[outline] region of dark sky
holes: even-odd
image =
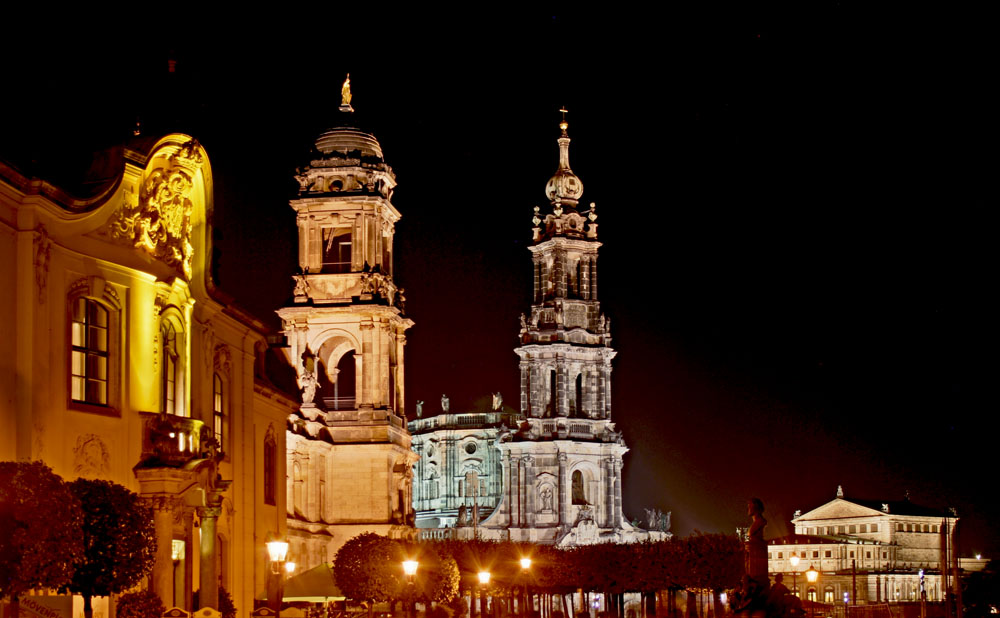
[[[294,16],[244,22],[227,16],[124,37],[112,27],[101,42],[75,26],[41,28],[9,49],[8,83],[36,96],[3,97],[3,154],[71,182],[94,148],[121,141],[139,116],[146,131],[184,129],[205,143],[215,173],[222,287],[266,320],[289,297],[296,256],[292,175],[320,131],[337,123],[340,85],[349,70],[359,120],[376,134],[398,178],[397,277],[408,298],[407,401],[451,396],[454,409],[468,408],[493,390],[516,402],[518,314],[529,308],[531,208],[546,205],[542,189],[557,165],[558,108],[569,108],[572,166],[585,185],[583,201],[597,203],[601,238],[600,293],[614,335],[613,416],[627,439],[625,513],[638,517],[645,505],[673,511],[674,531],[729,531],[744,523],[746,497],[759,496],[767,506],[768,537],[784,533],[794,509],[808,510],[833,498],[839,483],[850,498],[902,499],[959,510],[963,553],[997,553],[999,504],[991,488],[999,423],[993,394],[997,371],[995,232],[987,217],[987,195],[995,208],[995,36],[986,12],[879,12],[851,3],[818,2],[805,7],[774,4],[651,13],[621,8],[616,14],[344,14],[300,7]]]

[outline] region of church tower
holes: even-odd
[[[598,297],[598,237],[595,205],[582,206],[583,184],[570,168],[568,124],[564,116],[560,125],[558,169],[544,189],[550,205],[544,210],[535,207],[532,247],[533,297],[530,315],[521,314],[520,346],[514,349],[520,359],[520,410],[525,419],[516,430],[501,437],[504,493],[499,507],[483,526],[490,529],[507,531],[502,535],[513,540],[572,545],[611,541],[627,542],[649,538],[647,531],[634,529],[622,515],[622,456],[628,451],[611,418],[610,376],[615,352],[610,346],[610,321],[602,314]]]
[[[359,127],[351,101],[349,76],[343,87],[339,126],[319,135],[310,163],[298,171],[299,196],[290,203],[297,215],[300,274],[296,274],[293,303],[279,310],[291,363],[296,369],[303,400],[299,416],[290,420],[287,437],[288,468],[288,527],[293,559],[307,568],[332,559],[336,549],[356,534],[369,531],[394,537],[412,537],[413,517],[411,499],[412,463],[418,458],[410,449],[411,437],[406,428],[404,408],[404,332],[414,323],[403,315],[403,292],[393,280],[393,228],[401,215],[391,202],[396,180],[375,137]]]

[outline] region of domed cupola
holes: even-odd
[[[545,190],[546,197],[553,203],[558,202],[565,207],[575,208],[583,192],[583,183],[572,171],[569,164],[569,149],[570,139],[567,132],[568,124],[565,119],[565,109],[563,113],[563,119],[560,125],[561,135],[558,139],[560,154],[559,166],[554,176],[550,178],[546,185]]]
[[[339,107],[340,117],[339,126],[324,131],[315,142],[315,150],[309,165],[301,169],[296,178],[300,184],[299,195],[353,194],[360,195],[380,195],[389,199],[396,183],[391,167],[386,164],[380,144],[373,134],[359,128],[351,102],[350,79],[349,74],[342,88],[342,102]]]

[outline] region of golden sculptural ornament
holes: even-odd
[[[180,268],[189,280],[192,274],[193,247],[190,242],[193,225],[192,220],[193,205],[189,196],[194,184],[191,174],[181,166],[156,168],[149,173],[142,185],[138,203],[134,206],[125,204],[110,225],[110,233],[113,238],[128,240],[135,248],[144,248],[155,257],[176,268]]]
[[[351,102],[352,96],[350,88],[350,77],[349,72],[342,86],[342,106],[349,106]]]

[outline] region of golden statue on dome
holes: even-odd
[[[348,72],[346,78],[343,83],[342,88],[342,107],[349,107],[352,99],[352,94],[350,88],[350,75]]]

